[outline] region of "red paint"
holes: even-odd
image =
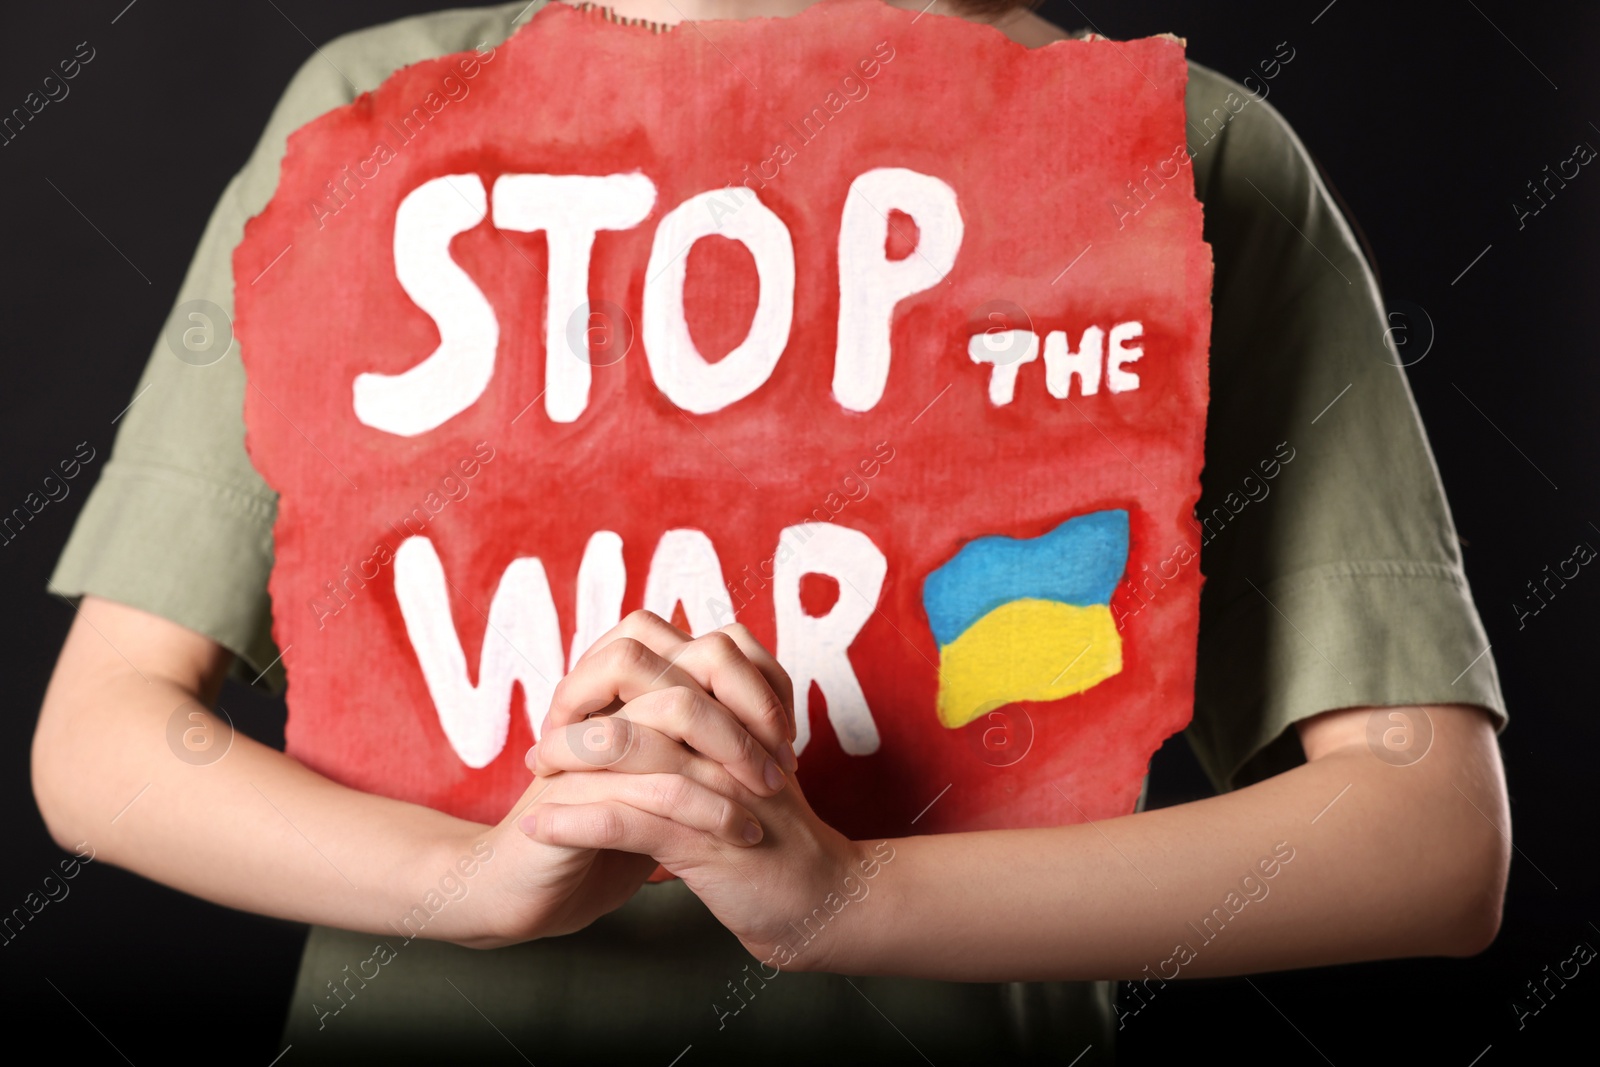
[[[833,520],[866,533],[890,561],[880,607],[850,650],[883,740],[873,756],[844,756],[819,702],[800,775],[818,812],[854,837],[1068,823],[1131,812],[1150,753],[1190,721],[1200,575],[1192,565],[1126,624],[1123,672],[1081,696],[1028,708],[1035,735],[1027,758],[1005,768],[981,760],[972,733],[941,728],[934,713],[937,651],[920,602],[921,579],[967,540],[989,532],[1033,536],[1082,511],[1125,506],[1132,519],[1131,575],[1193,541],[1186,521],[1198,496],[1206,404],[1211,260],[1187,166],[1122,229],[1111,201],[1184,142],[1184,52],[1173,41],[1067,42],[1029,51],[985,27],[858,0],[838,0],[791,19],[706,23],[658,36],[552,4],[463,81],[456,56],[418,64],[292,136],[278,193],[236,252],[238,333],[250,379],[245,413],[251,457],[280,498],[272,588],[275,641],[288,652],[288,752],[333,780],[485,822],[498,821],[524,789],[530,729],[517,695],[507,747],[485,770],[467,769],[446,742],[411,649],[386,565],[322,619],[310,603],[397,537],[392,527],[483,441],[494,451],[427,528],[453,586],[452,609],[474,678],[490,599],[504,569],[518,555],[542,558],[568,641],[578,560],[592,532],[620,533],[630,580],[624,611],[640,605],[649,558],[665,529],[696,526],[713,539],[729,582],[773,556],[780,528],[807,519],[885,441],[894,454]],[[455,240],[452,253],[496,308],[502,334],[493,380],[477,404],[429,433],[402,439],[357,422],[350,385],[360,371],[401,372],[434,350],[438,331],[395,282],[391,246],[396,206],[419,183],[446,173],[584,173],[645,172],[658,186],[657,208],[639,228],[599,235],[592,257],[590,300],[616,302],[638,323],[649,246],[661,216],[689,196],[739,180],[783,140],[796,152],[759,195],[791,230],[797,262],[794,331],[772,378],[752,396],[709,416],[684,416],[653,384],[638,336],[625,359],[596,367],[588,410],[573,424],[552,424],[542,403],[544,237],[478,227]],[[871,412],[846,412],[832,397],[839,216],[852,178],[875,166],[905,166],[946,180],[958,193],[966,235],[947,282],[899,304],[888,390]],[[981,305],[998,298],[1022,306],[1039,334],[1139,318],[1145,325],[1140,390],[1057,401],[1045,392],[1043,361],[1022,367],[1013,404],[996,409],[987,400],[988,371],[965,353]],[[716,239],[693,251],[687,302],[697,341],[718,353],[738,342],[755,302],[755,282],[745,250]],[[875,75],[808,145],[790,128],[878,50]],[[310,207],[344,168],[368,159],[380,140],[396,153],[334,213]],[[390,129],[449,77],[467,86],[403,146]],[[770,647],[774,637],[769,588],[738,615]]]

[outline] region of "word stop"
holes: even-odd
[[[395,214],[394,259],[397,279],[411,300],[434,319],[442,339],[431,355],[401,374],[361,373],[354,380],[354,412],[364,424],[404,437],[425,433],[468,409],[482,395],[493,376],[500,323],[485,294],[449,254],[450,241],[490,217],[498,229],[546,233],[549,251],[548,291],[545,312],[546,412],[554,422],[574,422],[588,405],[591,377],[587,335],[571,350],[566,323],[587,308],[591,250],[599,232],[629,229],[641,223],[656,206],[656,186],[641,173],[601,176],[506,174],[496,180],[490,195],[476,174],[447,175],[424,182],[405,197]],[[769,379],[789,341],[794,307],[795,260],[790,231],[780,218],[753,196],[731,214],[712,190],[688,199],[666,214],[656,231],[644,278],[642,337],[654,384],[678,407],[697,414],[715,412],[751,394]],[[938,284],[953,267],[964,231],[953,188],[936,178],[905,168],[877,168],[853,179],[843,210],[838,241],[839,301],[833,394],[850,411],[868,411],[881,399],[889,376],[891,316],[898,301]],[[759,281],[759,302],[744,340],[714,364],[703,357],[690,335],[683,301],[689,246],[711,234],[741,242],[753,258]],[[886,250],[890,210],[900,211],[914,219],[920,236],[912,254],[892,260]]]

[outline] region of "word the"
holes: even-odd
[[[1090,326],[1082,334],[1077,353],[1071,351],[1065,330],[1050,331],[1043,340],[1046,387],[1052,398],[1067,399],[1073,377],[1077,376],[1080,397],[1098,394],[1104,366],[1104,381],[1112,394],[1139,389],[1139,375],[1124,368],[1143,357],[1143,347],[1127,343],[1142,337],[1142,322],[1130,321],[1114,325],[1108,333],[1099,326]],[[997,407],[1013,402],[1019,367],[1037,359],[1040,347],[1038,334],[1028,330],[990,330],[969,338],[968,354],[973,363],[992,365],[988,390],[990,402]]]
[[[1575,146],[1572,155],[1558,164],[1556,174],[1548,164],[1543,167],[1544,178],[1536,180],[1530,179],[1525,183],[1533,200],[1516,200],[1511,205],[1518,222],[1518,230],[1524,230],[1527,219],[1540,213],[1547,206],[1547,198],[1553,200],[1558,190],[1551,188],[1551,181],[1555,182],[1559,189],[1566,189],[1566,181],[1574,179],[1581,173],[1580,169],[1596,157],[1596,150],[1585,141]],[[1541,187],[1545,195],[1540,195]],[[1531,206],[1535,201],[1538,206]]]
[[[874,447],[873,458],[863,459],[856,465],[861,475],[860,481],[853,474],[847,474],[842,481],[843,495],[836,491],[830,492],[811,514],[819,523],[832,522],[849,503],[865,500],[871,490],[868,484],[895,455],[895,451],[885,440]],[[728,586],[729,598],[715,598],[706,605],[718,628],[733,622],[736,612],[746,606],[750,598],[768,586],[775,574],[776,553],[756,565],[753,571],[748,563],[737,578]]]
[[[1580,573],[1579,568],[1595,558],[1596,553],[1592,546],[1585,542],[1575,546],[1573,555],[1562,561],[1557,567],[1557,573],[1551,573],[1551,567],[1547,564],[1543,569],[1545,576],[1539,584],[1550,599],[1554,599],[1557,590],[1566,588],[1566,580],[1575,579]],[[1539,606],[1535,608],[1526,608],[1514,600],[1512,605],[1517,614],[1520,630],[1525,628],[1527,618],[1539,614],[1548,604],[1533,580],[1529,580],[1526,584]],[[1551,588],[1551,581],[1556,583],[1557,588]]]
[[[8,146],[50,103],[63,101],[70,94],[70,87],[66,83],[81,73],[81,66],[95,59],[96,51],[85,41],[77,44],[73,57],[58,61],[59,77],[53,73],[46,75],[41,84],[43,95],[37,90],[29,92],[23,99],[22,106],[13,108],[0,122],[0,146]]]
[[[1545,997],[1540,996],[1538,988],[1542,987],[1547,997],[1553,999],[1557,990],[1565,988],[1567,980],[1575,979],[1580,972],[1580,968],[1595,958],[1596,950],[1586,942],[1579,942],[1574,949],[1573,955],[1562,961],[1553,973],[1548,964],[1541,968],[1546,977],[1536,986],[1532,979],[1526,982],[1529,993],[1539,1007],[1529,1008],[1516,1001],[1511,1002],[1511,1007],[1519,1022],[1519,1030],[1525,1028],[1527,1018],[1537,1015],[1547,1006]],[[1551,981],[1556,983],[1557,989],[1552,989]]]
[[[81,472],[82,465],[94,461],[97,451],[85,441],[76,446],[73,457],[58,462],[60,479],[54,473],[44,476],[41,485],[44,496],[35,491],[29,491],[21,506],[16,507],[0,521],[0,547],[8,546],[20,533],[22,529],[50,503],[63,501],[70,493],[69,483]]]
[[[21,906],[14,908],[11,913],[0,920],[0,935],[6,948],[16,938],[24,926],[38,916],[49,903],[63,901],[68,895],[71,889],[64,883],[76,877],[84,865],[94,860],[94,849],[90,846],[86,856],[83,850],[88,846],[86,841],[76,845],[74,857],[59,861],[60,879],[53,873],[45,876],[42,882],[43,896],[37,890],[28,892]],[[13,932],[13,922],[17,928]]]
[[[473,455],[458,461],[453,469],[441,479],[436,490],[430,490],[418,505],[401,518],[399,527],[391,521],[388,526],[398,539],[423,534],[431,518],[438,515],[448,503],[464,500],[470,492],[470,480],[495,457],[495,450],[485,442],[477,442]],[[307,601],[322,630],[327,619],[340,613],[365,585],[376,577],[394,559],[394,551],[386,540],[381,539],[374,545],[372,554],[356,565],[355,574],[347,564],[341,570],[340,581],[325,581],[326,597],[313,597]]]
[[[884,840],[873,847],[874,857],[859,862],[862,880],[858,880],[854,874],[846,875],[841,884],[844,896],[837,891],[829,892],[821,905],[814,909],[797,924],[792,920],[788,925],[795,935],[778,943],[772,954],[756,966],[773,969],[771,976],[758,972],[748,974],[740,984],[751,999],[804,951],[850,903],[861,903],[871,890],[865,881],[875,878],[882,868],[895,858],[895,850]],[[715,1001],[711,1008],[719,1020],[719,1030],[725,1028],[727,1018],[738,1015],[748,1005],[732,979],[725,983],[738,1006],[725,1010]],[[752,979],[759,983],[757,989],[750,989]],[[751,967],[747,964],[742,970],[749,972]]]
[[[851,103],[865,100],[870,93],[869,82],[882,72],[882,67],[894,59],[895,51],[888,41],[881,41],[874,49],[873,56],[859,61],[854,68],[861,75],[848,74],[840,80],[838,91],[831,91],[803,118],[798,128],[791,120],[787,125],[797,136],[796,146],[803,147],[818,138],[832,117],[837,116]],[[726,201],[712,197],[706,203],[714,223],[755,199],[754,193],[779,177],[782,168],[798,157],[797,149],[784,140],[774,145],[772,154],[756,165],[754,175],[748,163],[743,168],[744,177],[736,184],[730,181],[725,187],[730,195]]]
[[[493,61],[495,48],[485,53],[480,45],[475,57],[470,55],[455,62],[454,68],[460,76],[446,75],[440,84],[443,94],[430,90],[408,115],[402,117],[397,127],[392,119],[386,123],[399,147],[404,147],[423,132],[431,118],[439,114],[449,103],[464,100],[471,91],[466,83],[478,75],[481,65]],[[327,219],[338,214],[367,183],[379,178],[382,167],[397,157],[397,151],[386,141],[378,141],[368,158],[355,164],[355,171],[347,164],[333,181],[325,183],[326,196],[322,199],[309,201],[308,206],[320,229],[325,228]]]
[[[388,923],[402,938],[402,949],[421,933],[423,928],[449,904],[465,898],[471,888],[465,880],[471,878],[494,857],[494,849],[485,841],[478,841],[472,846],[471,855],[461,857],[440,879],[436,888],[428,890],[421,902],[416,904],[396,923]],[[386,939],[376,944],[373,955],[357,964],[353,974],[348,963],[342,970],[345,976],[338,985],[331,979],[325,983],[331,995],[323,998],[325,1002],[338,1002],[338,1008],[325,1008],[315,1000],[311,1005],[319,1021],[319,1030],[325,1028],[328,1019],[339,1014],[366,984],[380,975],[383,967],[398,957],[398,953]],[[357,990],[349,987],[352,980],[358,983]],[[370,973],[364,968],[371,965]]]
[[[1203,920],[1199,929],[1192,922],[1186,925],[1201,938],[1200,947],[1210,943],[1226,928],[1227,924],[1250,904],[1263,902],[1271,892],[1267,882],[1276,877],[1297,853],[1285,840],[1274,844],[1272,854],[1260,858],[1256,866],[1260,877],[1250,870],[1240,878],[1237,890],[1230,890],[1219,904]],[[1150,988],[1151,980],[1158,982],[1157,990],[1165,987],[1166,982],[1177,978],[1183,967],[1197,958],[1198,949],[1187,941],[1176,944],[1173,954],[1156,967],[1158,974],[1152,976],[1149,964],[1142,968],[1148,977],[1127,983],[1128,988],[1138,1002],[1138,1007],[1127,1011],[1119,1002],[1117,1009],[1120,1030],[1127,1020],[1147,1007],[1146,997],[1153,999],[1155,994]],[[1172,968],[1170,975],[1165,969],[1169,964]]]

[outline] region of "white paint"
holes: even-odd
[[[622,555],[623,541],[615,532],[602,530],[593,534],[587,543],[577,577],[576,626],[570,651],[569,669],[575,668],[579,659],[604,635],[619,624],[626,585],[626,570]]]
[[[499,229],[547,233],[548,265],[545,317],[545,408],[552,422],[574,422],[587,407],[592,377],[588,331],[582,330],[579,350],[575,350],[567,331],[573,316],[587,308],[591,252],[598,231],[629,229],[643,222],[655,205],[657,191],[653,182],[641,173],[600,176],[532,174],[505,174],[496,181],[493,194],[494,225]]]
[[[996,406],[1005,406],[1013,401],[1018,370],[1023,364],[1035,361],[1039,350],[1039,337],[1030,330],[989,330],[969,338],[968,355],[975,364],[992,364],[988,390],[991,403]]]
[[[718,556],[709,536],[697,529],[683,528],[666,531],[659,541],[649,569],[644,597],[644,608],[670,621],[678,604],[682,603],[691,636],[698,637],[717,629],[720,624],[712,604],[729,595]]]
[[[536,739],[555,685],[562,675],[563,659],[557,615],[543,565],[537,558],[518,558],[506,568],[491,601],[478,669],[478,685],[470,683],[466,659],[452,616],[444,571],[430,538],[410,536],[400,546],[395,555],[395,589],[409,637],[446,738],[463,762],[474,769],[487,766],[503,750],[509,729],[511,686],[520,682]]]
[[[1140,388],[1140,378],[1137,373],[1123,370],[1124,365],[1139,360],[1144,355],[1142,346],[1127,346],[1127,342],[1142,337],[1142,323],[1137,321],[1119,323],[1111,330],[1106,360],[1107,366],[1106,372],[1107,386],[1112,393],[1119,393]]]
[[[1104,332],[1099,326],[1091,326],[1085,330],[1077,353],[1069,349],[1066,331],[1051,331],[1045,338],[1044,351],[1047,389],[1052,397],[1064,399],[1068,398],[1072,375],[1078,375],[1081,396],[1095,395],[1099,391],[1104,344]]]
[[[651,373],[658,388],[681,409],[698,414],[713,413],[749,395],[769,378],[789,339],[793,313],[795,266],[792,238],[785,224],[756,198],[718,225],[707,205],[717,197],[715,189],[690,198],[668,213],[657,227],[644,285],[642,337]],[[754,259],[759,281],[758,305],[745,339],[717,363],[708,363],[695,346],[688,329],[683,300],[690,248],[699,239],[716,233],[744,244]]]
[[[841,216],[839,239],[839,311],[835,368],[831,390],[847,410],[868,411],[878,403],[886,389],[891,357],[891,330],[895,306],[906,297],[936,286],[952,268],[963,237],[963,223],[954,189],[939,179],[904,168],[878,168],[860,174],[851,184]],[[895,261],[887,257],[889,213],[895,209],[912,217],[919,231],[918,244],[907,257]]]
[[[802,752],[810,737],[809,692],[813,680],[824,694],[829,718],[845,753],[862,756],[877,751],[881,739],[848,655],[848,649],[876,608],[887,569],[886,558],[865,533],[830,523],[810,523],[786,527],[780,534],[773,584],[778,659],[793,681],[797,727],[796,752]],[[817,617],[806,614],[800,601],[801,578],[812,573],[831,576],[839,583],[839,597],[827,614]]]
[[[495,314],[481,290],[450,255],[450,239],[480,224],[486,218],[487,202],[484,186],[475,174],[438,177],[422,184],[406,196],[396,212],[393,250],[397,280],[413,302],[433,319],[442,337],[436,350],[420,362],[401,374],[360,373],[353,382],[353,400],[356,417],[365,424],[399,436],[414,436],[433,429],[467,409],[482,395],[493,373],[499,330]]]
[[[509,731],[512,686],[521,684],[534,737],[538,738],[553,692],[564,671],[619,621],[626,582],[621,538],[612,531],[598,531],[589,539],[578,574],[575,631],[569,660],[564,658],[559,622],[543,563],[536,557],[517,558],[505,570],[492,597],[474,686],[450,604],[450,585],[429,537],[407,537],[395,554],[395,591],[409,639],[447,741],[467,767],[485,768],[503,751]],[[773,592],[778,658],[794,682],[798,733],[795,750],[802,751],[810,738],[809,693],[814,681],[826,699],[830,722],[846,754],[867,755],[879,750],[880,736],[848,654],[851,645],[875,610],[887,571],[886,557],[864,533],[829,523],[809,523],[784,528],[774,557]],[[727,593],[715,547],[702,531],[685,528],[668,531],[657,544],[646,583],[645,607],[668,619],[680,602],[696,637],[717,628],[713,604]],[[807,574],[828,575],[839,583],[839,598],[823,617],[808,616],[800,603],[800,583]]]

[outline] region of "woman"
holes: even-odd
[[[1477,953],[1495,937],[1508,862],[1508,811],[1494,735],[1506,713],[1457,553],[1451,521],[1405,381],[1372,352],[1386,325],[1369,268],[1296,138],[1265,101],[1266,83],[1246,89],[1191,63],[1189,153],[1217,265],[1204,514],[1281,441],[1294,443],[1274,502],[1245,509],[1207,547],[1193,744],[1225,795],[1099,824],[852,842],[819,821],[794,778],[792,693],[777,661],[739,628],[693,640],[655,617],[630,616],[560,683],[526,795],[493,827],[351,790],[244,736],[201,775],[168,748],[171,722],[221,729],[208,712],[228,670],[282,684],[265,598],[274,500],[248,462],[239,419],[244,375],[232,356],[197,373],[158,350],[52,582],[82,601],[42,708],[33,757],[38,805],[57,841],[215,902],[313,924],[285,1031],[298,1059],[502,1056],[539,1062],[630,1054],[698,1062],[740,1057],[1004,1062],[1108,1056],[1115,1030],[1173,979],[1411,955]],[[286,134],[414,61],[475,48],[484,58],[539,9],[538,0],[408,20],[338,39],[306,62],[211,220],[180,298],[232,305],[231,253],[247,219],[271,198]],[[659,23],[798,14],[806,0],[618,0],[615,17]],[[938,3],[928,14],[984,21],[1029,48],[1069,36],[1023,7]],[[635,727],[602,769],[561,738],[591,710],[621,703]],[[785,930],[841,886],[848,900],[823,935],[798,943]],[[1423,758],[1401,758],[1371,741],[1375,728],[1429,734]],[[1194,927],[1224,903],[1228,937]],[[105,821],[143,787],[137,817]],[[682,880],[644,884],[658,861]],[[1116,1006],[1109,980],[1133,982]]]

